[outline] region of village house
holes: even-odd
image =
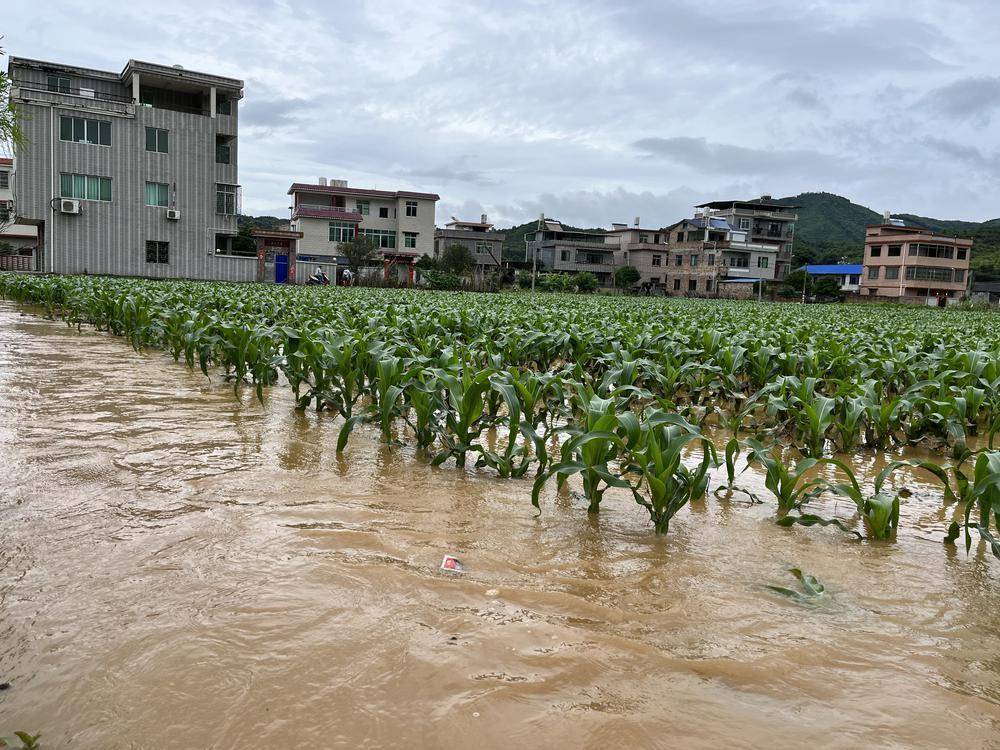
[[[434,259],[440,258],[445,249],[453,245],[459,245],[468,249],[476,261],[475,275],[480,278],[499,270],[502,266],[503,243],[506,236],[503,232],[493,231],[493,225],[488,222],[488,215],[482,214],[479,222],[469,221],[461,221],[453,217],[451,222],[447,223],[444,228],[434,229]]]

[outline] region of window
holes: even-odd
[[[233,137],[225,135],[216,134],[215,159],[216,163],[223,164],[232,164],[232,145]]]
[[[216,102],[216,114],[231,115],[232,113],[232,100],[226,97],[217,97]]]
[[[80,174],[60,173],[60,198],[73,198],[81,200],[89,200],[110,202],[112,198],[111,178]]]
[[[145,244],[146,260],[147,263],[152,263],[167,264],[169,261],[169,242],[147,240]]]
[[[901,254],[901,245],[888,245],[888,257],[899,257]]]
[[[226,215],[235,215],[237,212],[236,202],[237,192],[237,186],[226,184],[216,184],[216,213]]]
[[[868,268],[868,278],[874,280],[879,278],[879,266],[872,266]]]
[[[964,283],[965,277],[965,271],[962,269],[956,269],[954,272],[954,282],[959,283]]]
[[[53,91],[61,93],[71,93],[71,80],[67,77],[49,75],[47,78],[47,88],[49,91]]]
[[[871,248],[870,257],[881,257],[882,248],[881,246],[872,246]]]
[[[660,244],[660,235],[658,234],[654,234],[653,244]]]
[[[403,232],[403,247],[412,249],[416,248],[417,233],[413,232]]]
[[[150,127],[145,127],[145,150],[151,152],[168,153],[168,142],[169,138],[167,130]]]
[[[145,182],[145,204],[149,206],[164,207],[168,206],[168,199],[169,187],[166,183]]]
[[[757,260],[757,268],[769,268],[769,257],[764,256],[760,256]]]
[[[417,217],[417,201],[405,201],[405,216],[410,217]]]
[[[716,257],[714,253],[710,253],[707,257],[707,263],[710,267],[715,265],[715,259]]]
[[[923,280],[949,282],[953,281],[953,273],[952,269],[917,266],[906,267],[906,280]]]
[[[693,292],[697,290],[697,280],[693,278],[688,280],[688,291]]]
[[[389,211],[388,207],[379,207],[379,218],[389,218]]]
[[[369,215],[370,211],[370,201],[366,200],[356,200],[356,206],[357,212],[363,215]]]
[[[695,254],[691,254],[693,255],[690,255],[690,266],[693,267],[697,266],[699,263],[699,256]]]
[[[393,230],[371,229],[361,229],[360,234],[372,240],[378,248],[396,248],[396,232]]]
[[[99,120],[65,116],[60,116],[60,140],[75,142],[80,142],[98,145],[111,146],[111,122]]]
[[[885,269],[885,273],[884,278],[887,280],[894,280],[899,278],[899,267],[895,266],[887,266]]]
[[[683,264],[683,255],[676,255],[675,258],[675,266],[682,266]]]
[[[651,263],[652,265],[658,267],[662,265],[662,255],[653,255]]]
[[[850,275],[850,277],[849,281],[850,285],[859,285],[860,281],[860,275]]]
[[[909,255],[919,257],[952,259],[954,256],[954,248],[951,246],[934,244],[916,243],[911,243]]]
[[[683,242],[684,240],[684,233],[682,232],[678,232],[677,235],[676,241],[679,242]]]
[[[0,189],[9,189],[10,185],[10,181],[9,179],[10,173],[5,170],[0,171]]]
[[[874,296],[877,294],[877,290],[873,288],[872,288],[868,290],[869,297],[870,296]]]
[[[644,234],[640,234],[638,238],[638,242],[642,244],[645,244],[649,242],[649,240],[648,235]]]
[[[967,257],[967,250],[963,248],[959,248],[957,251],[957,256],[956,256],[958,260],[965,260]]]
[[[673,289],[679,291],[680,289],[680,278],[675,278],[673,281]]]
[[[560,253],[560,260],[568,263],[571,259],[571,252],[573,251],[567,250],[562,250]]]
[[[707,278],[705,284],[705,288],[706,292],[711,292],[712,290],[713,281],[711,278]]]
[[[340,221],[329,221],[329,240],[332,242],[349,242],[354,236],[355,225],[353,223]]]
[[[908,255],[911,256],[916,256],[917,252],[916,246],[915,244],[912,244],[908,245]]]
[[[751,222],[750,218],[741,217],[739,220],[739,229],[744,230],[749,230],[751,227]]]
[[[491,250],[490,243],[483,241],[477,241],[475,247],[475,252],[478,254],[484,254],[488,255],[491,254]],[[410,232],[405,234],[411,234]]]

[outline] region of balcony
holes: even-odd
[[[130,96],[100,92],[93,89],[64,86],[50,88],[40,83],[20,80],[14,80],[10,96],[13,101],[33,101],[59,105],[69,105],[129,116],[134,115],[134,102]]]
[[[363,221],[363,215],[355,209],[349,209],[345,206],[336,206],[306,203],[301,203],[293,207],[292,220],[300,217],[359,222]]]

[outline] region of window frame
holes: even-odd
[[[109,203],[113,202],[113,191],[112,178],[103,176],[60,172],[59,198]],[[67,182],[65,178],[69,178],[69,195],[66,189]],[[98,197],[89,197],[94,193]],[[103,197],[106,191],[107,197]]]
[[[385,206],[378,206],[378,218],[386,219],[390,218],[389,213],[389,207]]]
[[[48,91],[67,94],[72,93],[72,79],[68,77],[54,74],[48,74],[47,76],[46,87]],[[53,86],[52,80],[56,81],[55,87]]]
[[[361,215],[367,216],[370,215],[370,200],[356,200],[356,211]]]
[[[70,115],[59,115],[59,140],[63,142],[96,145],[109,148],[112,146],[111,127],[111,121],[92,118],[78,117]],[[90,140],[90,134],[92,129],[96,131],[96,140]],[[67,129],[69,137],[67,138]]]
[[[169,153],[169,130],[150,126],[145,126],[145,151],[151,153]],[[153,144],[154,148],[150,149],[150,136],[153,135]],[[161,143],[161,135],[163,143]],[[159,148],[162,144],[163,148]]]
[[[328,224],[329,237],[329,241],[334,242],[349,242],[355,235],[356,225],[351,222],[331,220]],[[350,233],[345,235],[345,231]]]
[[[168,208],[170,201],[170,185],[167,183],[162,183],[154,181],[145,181],[144,201],[146,206],[160,208]],[[156,190],[156,203],[150,203],[150,189],[155,186]]]
[[[879,280],[880,276],[880,266],[869,266],[867,276],[868,280]]]
[[[226,183],[216,183],[216,215],[233,216],[238,214],[239,208],[237,199],[238,189],[239,186]],[[222,210],[220,211],[220,196],[224,196],[221,203],[221,207],[224,209],[228,208],[229,198],[231,195],[233,211]],[[225,190],[225,188],[232,188],[232,190]]]
[[[404,205],[405,213],[405,217],[417,217],[418,207],[418,202],[415,200],[407,200]]]
[[[415,232],[403,232],[403,249],[416,249],[417,235],[419,234]]]
[[[4,169],[0,171],[0,189],[10,189],[10,170]]]
[[[148,264],[156,264],[169,265],[169,241],[151,240],[145,240],[145,262]]]

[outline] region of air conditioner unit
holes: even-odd
[[[60,199],[60,212],[67,214],[81,214],[81,204],[79,200],[67,199]]]
[[[166,213],[166,218],[169,220],[179,220],[181,215],[180,209],[168,209]]]

